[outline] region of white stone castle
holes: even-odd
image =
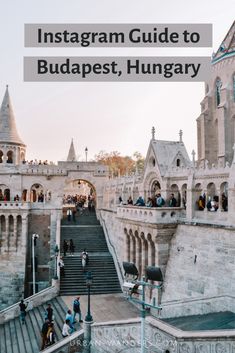
[[[197,118],[198,140],[198,161],[194,151],[190,160],[183,141],[182,130],[179,134],[179,141],[171,141],[159,140],[153,128],[143,173],[111,179],[107,167],[94,162],[78,162],[72,141],[66,163],[61,161],[56,164],[26,162],[26,146],[19,136],[7,87],[0,111],[0,307],[3,308],[19,300],[22,296],[31,294],[31,238],[34,233],[40,234],[41,250],[38,255],[38,291],[49,286],[52,278],[53,265],[51,261],[55,245],[60,243],[60,224],[63,211],[63,196],[76,192],[80,181],[86,181],[93,191],[96,199],[96,211],[105,231],[107,240],[116,262],[117,272],[121,271],[123,261],[133,261],[142,275],[147,265],[161,266],[165,279],[162,295],[163,315],[169,316],[169,311],[176,316],[187,314],[212,312],[214,308],[230,304],[229,298],[233,295],[235,287],[235,160],[234,153],[235,137],[235,21],[217,52],[212,56],[212,79],[205,84],[205,96],[201,103],[201,115]],[[127,205],[127,201],[130,196],[135,202],[139,196],[155,199],[157,194],[161,194],[166,203],[161,207],[147,207]],[[173,193],[176,200],[176,207],[170,207],[170,198]]]

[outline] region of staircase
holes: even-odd
[[[27,312],[25,324],[22,324],[19,317],[18,317],[0,325],[0,353],[35,353],[39,352],[41,345],[41,328],[44,322],[45,318],[45,311],[47,306],[48,305],[44,304],[31,310]],[[54,324],[56,336],[56,342],[63,338],[61,332],[65,318],[66,313],[68,309],[66,305],[60,297],[50,300],[50,303],[53,309],[54,319]]]
[[[95,212],[89,212],[87,209],[83,214],[76,217],[76,222],[64,220],[62,221],[61,234],[61,249],[63,249],[63,241],[72,239],[75,246],[75,251],[74,256],[69,255],[69,251],[66,257],[64,257],[65,269],[65,277],[61,277],[60,288],[60,295],[80,295],[87,294],[86,277],[86,272],[83,272],[81,261],[81,254],[84,248],[89,253],[89,263],[85,271],[91,271],[93,278],[93,282],[91,288],[91,293],[96,294],[117,293],[121,292],[120,284],[118,278],[112,256],[109,252],[102,227],[96,217]]]

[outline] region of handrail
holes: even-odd
[[[56,343],[42,351],[45,353],[49,353],[56,352],[56,350],[60,349],[65,346],[69,344],[71,345],[71,342],[74,340],[79,338],[79,337],[84,335],[84,329],[78,330],[80,331],[75,332],[69,336],[64,338]]]
[[[101,221],[104,231],[105,236],[110,253],[114,256],[113,257],[115,265],[119,279],[121,286],[124,281],[124,277],[120,264],[118,260],[118,256],[117,255],[116,250],[108,234],[108,232],[104,218],[103,219],[102,214],[100,211],[100,217]],[[102,211],[103,209],[99,210]]]
[[[34,307],[39,305],[57,296],[59,292],[59,288],[55,285],[51,285],[53,286],[48,287],[37,293],[24,299],[24,301],[25,301],[29,302],[28,309],[28,310],[32,310]],[[19,306],[20,302],[18,302],[0,311],[0,323],[2,323],[14,318],[15,317],[19,315]],[[42,303],[39,302],[39,300],[42,296]],[[49,299],[47,295],[47,293],[49,295]]]

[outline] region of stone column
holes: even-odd
[[[28,235],[28,216],[27,214],[23,214],[22,217],[22,226],[21,243],[21,254],[25,256],[26,256],[26,251]]]
[[[129,232],[130,246],[130,262],[131,262],[135,261],[133,259],[133,250],[134,252],[133,248],[133,244],[132,231]]]
[[[15,164],[19,164],[20,159],[19,156],[20,156],[19,152],[19,148],[16,148],[14,152],[13,159],[13,163]]]
[[[141,238],[140,240],[139,236],[134,237],[136,238],[136,265],[138,269],[139,273],[140,275],[142,271],[142,263],[141,259],[142,253]]]
[[[4,244],[4,249],[5,251],[9,251],[10,242],[9,235],[9,215],[7,214],[5,215],[6,227],[5,235]]]
[[[195,207],[194,186],[194,182],[193,177],[194,179],[194,175],[195,174],[191,173],[188,178],[187,187],[187,192],[186,209],[186,214],[187,220],[191,221],[193,219],[195,212]]]
[[[13,218],[13,232],[14,236],[12,238],[12,242],[11,240],[12,245],[11,248],[12,246],[12,251],[14,251],[14,249],[17,253],[17,215],[14,215]]]
[[[148,249],[146,249],[146,241],[144,237],[144,235],[142,235],[141,239],[142,255],[142,262],[141,269],[142,267],[141,273],[141,277],[145,275],[145,271],[147,263]]]

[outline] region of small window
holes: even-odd
[[[221,102],[221,91],[222,83],[220,79],[217,79],[216,82],[216,106],[219,106]]]
[[[12,151],[8,151],[7,154],[7,163],[13,163],[13,152]]]
[[[180,167],[181,162],[179,158],[176,160],[176,166],[179,167]]]

